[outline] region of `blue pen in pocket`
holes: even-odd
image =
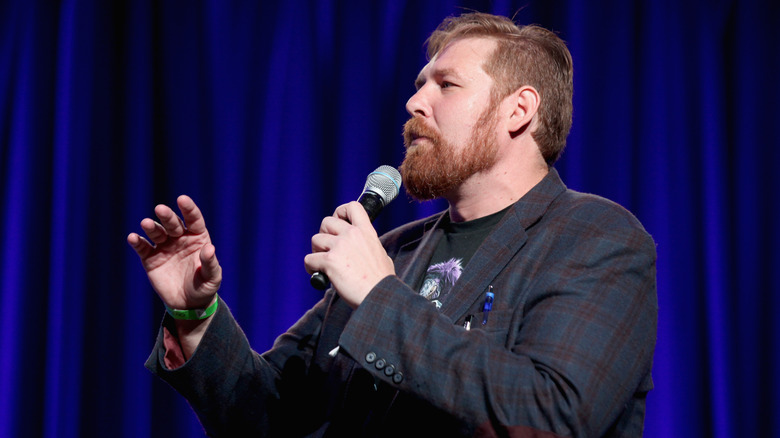
[[[486,293],[485,301],[483,307],[483,317],[482,326],[487,324],[489,312],[491,311],[494,298],[494,294],[492,291],[492,285],[490,285],[488,290]]]

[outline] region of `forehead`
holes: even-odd
[[[421,80],[424,84],[426,78],[450,74],[459,76],[465,79],[476,79],[481,75],[487,76],[483,66],[495,49],[497,43],[491,38],[461,38],[450,43],[437,53],[420,72],[417,79],[418,84]]]

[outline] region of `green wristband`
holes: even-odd
[[[179,320],[203,320],[213,315],[217,311],[219,299],[216,299],[212,304],[205,308],[184,310],[168,308],[166,304],[166,309],[170,316]]]

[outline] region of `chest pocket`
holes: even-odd
[[[515,338],[513,331],[516,329],[513,326],[514,312],[510,310],[500,310],[495,308],[488,313],[487,322],[483,325],[484,315],[482,312],[474,312],[470,330],[478,330],[484,332],[491,343],[508,347],[508,341]],[[463,327],[465,319],[459,323]]]

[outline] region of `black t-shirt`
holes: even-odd
[[[426,273],[419,288],[419,293],[434,303],[438,309],[443,305],[452,287],[458,279],[470,259],[484,240],[510,207],[496,213],[470,221],[455,223],[451,222],[448,215],[443,218],[440,227],[444,233],[431,259]]]

